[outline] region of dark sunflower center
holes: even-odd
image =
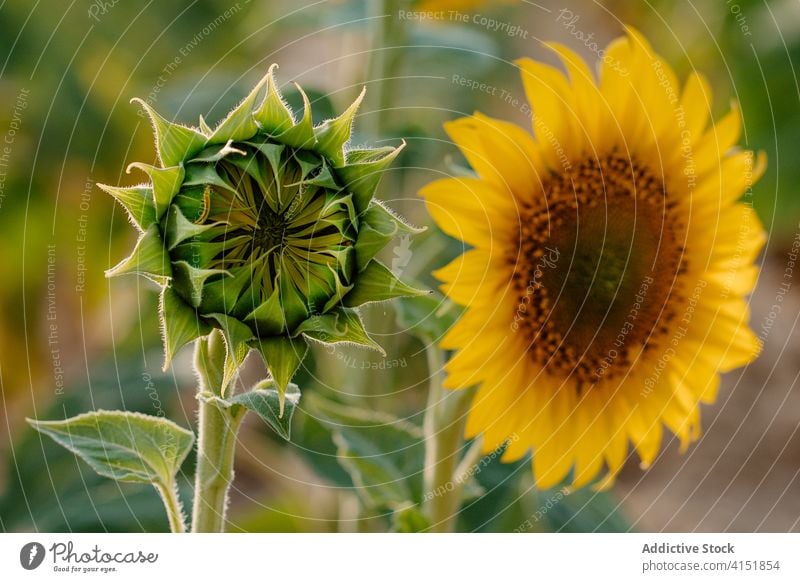
[[[513,258],[516,265],[515,280],[520,299],[514,325],[529,336],[530,354],[545,370],[559,376],[571,376],[581,385],[590,385],[628,370],[639,353],[652,347],[663,336],[662,323],[674,313],[672,297],[685,269],[681,239],[682,226],[674,205],[660,180],[647,168],[619,154],[613,154],[601,159],[589,159],[563,173],[552,175],[543,185],[543,196],[522,208],[519,255]]]
[[[287,221],[285,216],[271,210],[265,202],[262,206],[258,214],[257,223],[257,228],[254,233],[255,243],[261,247],[264,252],[279,252],[285,245],[286,239]]]

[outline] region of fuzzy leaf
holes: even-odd
[[[257,98],[263,87],[267,82],[269,77],[269,73],[263,77],[243,101],[233,109],[223,121],[218,126],[209,139],[209,143],[218,144],[228,142],[229,140],[238,141],[242,141],[253,137],[257,132],[259,128],[257,123],[253,115]]]
[[[275,386],[273,381],[268,379],[259,383],[250,391],[236,395],[228,400],[231,404],[242,406],[249,410],[254,412],[272,428],[279,435],[286,440],[290,440],[292,418],[300,399],[300,392],[296,384],[289,384],[283,392],[279,391]]]
[[[150,225],[156,222],[155,209],[151,187],[144,186],[126,187],[127,188],[109,186],[104,184],[98,184],[98,187],[115,198],[126,211],[130,220],[140,232],[144,232]]]
[[[273,135],[281,133],[289,129],[294,123],[292,114],[276,87],[273,72],[278,67],[274,63],[270,68],[266,76],[267,84],[267,88],[266,95],[262,103],[257,110],[253,112],[253,117],[259,125],[261,129]]]
[[[278,390],[280,415],[283,415],[284,398],[291,379],[299,368],[308,350],[308,345],[303,338],[294,339],[282,336],[259,339],[252,344],[262,355]]]
[[[226,351],[224,374],[220,393],[224,396],[226,390],[231,381],[235,376],[245,359],[250,349],[248,343],[253,337],[252,331],[248,326],[234,318],[223,314],[212,314],[208,316],[214,319],[219,323],[223,337],[225,341]]]
[[[195,310],[184,301],[173,288],[167,286],[161,294],[160,303],[160,311],[162,322],[162,339],[164,347],[165,359],[163,367],[164,372],[168,369],[174,356],[180,348],[199,337],[208,334],[212,328],[200,318]]]
[[[184,160],[190,158],[202,149],[206,143],[206,137],[194,129],[178,124],[171,123],[157,113],[149,104],[138,98],[134,98],[131,102],[137,102],[144,108],[151,120],[156,138],[156,145],[163,168],[167,168],[179,165]]]
[[[179,190],[184,177],[184,170],[182,166],[178,166],[163,168],[158,168],[147,164],[135,162],[129,165],[126,171],[130,173],[131,168],[137,168],[145,172],[151,178],[156,218],[159,221],[164,214]]]
[[[356,99],[344,113],[335,119],[327,120],[315,129],[317,144],[315,149],[324,155],[333,162],[335,167],[343,166],[345,162],[344,149],[345,144],[350,140],[352,130],[353,120],[366,92],[365,87]]]
[[[149,278],[160,285],[164,285],[172,275],[169,259],[157,225],[153,223],[140,237],[131,255],[106,272],[106,277],[111,277],[126,274],[139,274]]]
[[[385,355],[383,350],[367,333],[357,312],[351,309],[343,308],[337,308],[326,314],[313,316],[301,323],[296,330],[296,334],[302,334],[311,339],[326,343],[337,343],[342,342],[351,343],[374,349]]]
[[[84,460],[100,475],[120,481],[154,483],[165,485],[173,483],[176,474],[192,447],[194,440],[193,433],[166,419],[132,412],[98,410],[60,421],[43,421],[27,420],[33,428],[46,435]]]
[[[356,307],[365,303],[388,300],[399,297],[410,297],[428,295],[427,291],[415,289],[404,283],[390,270],[384,265],[374,259],[367,265],[366,269],[357,276],[354,287],[343,299],[343,305],[347,307]]]
[[[336,169],[344,184],[346,189],[353,192],[357,210],[361,213],[366,209],[374,195],[383,173],[389,166],[406,145],[404,141],[398,148],[389,147],[366,150],[352,150],[347,153],[346,165]]]

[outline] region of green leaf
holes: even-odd
[[[169,257],[160,234],[157,224],[152,224],[140,237],[131,255],[123,260],[114,267],[106,271],[106,277],[112,277],[127,274],[136,274],[146,276],[163,287],[172,275]]]
[[[296,329],[296,334],[302,334],[311,339],[325,343],[333,343],[346,342],[374,349],[385,355],[383,350],[366,332],[360,317],[354,310],[346,308],[337,308],[324,315],[313,316],[302,322]]]
[[[278,68],[277,64],[273,64],[269,69],[267,76],[267,88],[266,95],[262,103],[257,110],[253,112],[253,116],[256,121],[263,130],[274,135],[288,130],[294,123],[292,114],[276,87],[274,77],[274,70]]]
[[[119,481],[152,483],[166,485],[172,484],[181,465],[192,447],[194,440],[193,433],[166,419],[132,412],[98,410],[60,421],[39,421],[28,419],[29,424],[38,431],[48,436],[84,460],[99,474]]]
[[[300,399],[300,390],[295,384],[289,384],[284,391],[278,390],[273,381],[268,379],[261,382],[247,392],[239,394],[227,400],[230,404],[242,406],[258,415],[263,420],[279,435],[286,440],[290,440],[291,434],[291,424],[294,413]]]
[[[178,124],[171,123],[161,116],[146,102],[138,98],[134,98],[131,102],[137,102],[144,108],[151,120],[156,138],[156,144],[160,160],[165,168],[179,165],[182,161],[191,157],[205,147],[207,137],[191,128]]]
[[[125,209],[128,215],[129,219],[140,232],[145,232],[149,226],[156,222],[155,209],[153,198],[152,189],[147,186],[139,186],[124,188],[110,186],[103,184],[98,184],[98,187],[115,198],[120,205]]]
[[[314,415],[324,421],[331,431],[337,448],[337,457],[341,465],[349,474],[360,498],[367,508],[402,511],[421,499],[422,477],[424,453],[424,438],[421,428],[389,414],[338,404],[310,393],[308,404]]]
[[[300,366],[308,350],[308,345],[302,337],[297,339],[281,336],[258,339],[252,344],[262,355],[278,390],[280,414],[283,415],[284,395],[290,381]]]
[[[393,299],[399,297],[410,297],[428,295],[427,291],[415,289],[404,283],[398,278],[385,266],[375,259],[369,263],[364,271],[358,274],[354,287],[343,299],[343,304],[347,307],[355,307],[370,302],[375,302]]]
[[[170,205],[174,197],[178,192],[181,186],[185,173],[183,167],[179,165],[165,168],[159,168],[143,163],[136,162],[130,164],[126,171],[130,173],[131,168],[137,168],[143,171],[151,178],[156,220],[160,220]]]
[[[164,348],[165,358],[163,366],[164,372],[168,369],[174,356],[180,348],[199,337],[210,333],[211,327],[198,316],[197,312],[182,299],[173,288],[168,287],[163,290],[160,300],[160,312],[162,323],[162,337]]]
[[[345,162],[344,149],[345,144],[350,140],[354,117],[364,97],[366,90],[366,86],[356,99],[344,113],[338,117],[324,122],[315,128],[317,143],[315,149],[324,155],[333,162],[335,167],[343,166]]]

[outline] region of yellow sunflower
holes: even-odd
[[[598,488],[610,485],[633,447],[646,468],[656,457],[667,427],[685,448],[700,435],[699,404],[715,402],[720,374],[753,361],[761,346],[748,325],[747,295],[755,285],[757,270],[753,263],[766,237],[751,206],[739,200],[765,169],[765,155],[736,149],[741,120],[737,106],[715,124],[709,124],[711,95],[706,78],[693,72],[681,89],[673,71],[634,29],[602,51],[598,81],[582,58],[558,43],[545,45],[558,55],[567,73],[528,58],[517,61],[532,114],[534,136],[512,124],[477,113],[446,124],[446,130],[478,175],[433,181],[421,191],[431,215],[444,232],[473,247],[436,273],[447,296],[467,309],[443,339],[440,346],[456,352],[447,364],[446,388],[459,389],[479,384],[467,422],[467,437],[482,435],[486,452],[506,444],[503,461],[515,461],[532,452],[535,482],[543,489],[569,480],[575,488],[593,481]]]

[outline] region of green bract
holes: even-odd
[[[365,331],[355,308],[364,303],[421,293],[403,283],[374,257],[395,234],[416,231],[373,198],[381,175],[402,148],[346,149],[354,116],[365,92],[339,117],[313,126],[310,105],[303,91],[304,111],[296,120],[274,84],[273,67],[257,86],[214,130],[201,118],[199,129],[171,123],[139,99],[152,121],[161,168],[139,163],[130,165],[147,173],[151,182],[133,187],[100,186],[124,206],[141,235],[132,254],[106,273],[110,276],[133,273],[145,276],[163,287],[160,304],[166,369],[177,349],[217,328],[226,342],[223,391],[252,347],[261,352],[282,395],[304,356],[308,339],[329,343],[350,342],[381,350]],[[266,86],[264,100],[258,99]]]

